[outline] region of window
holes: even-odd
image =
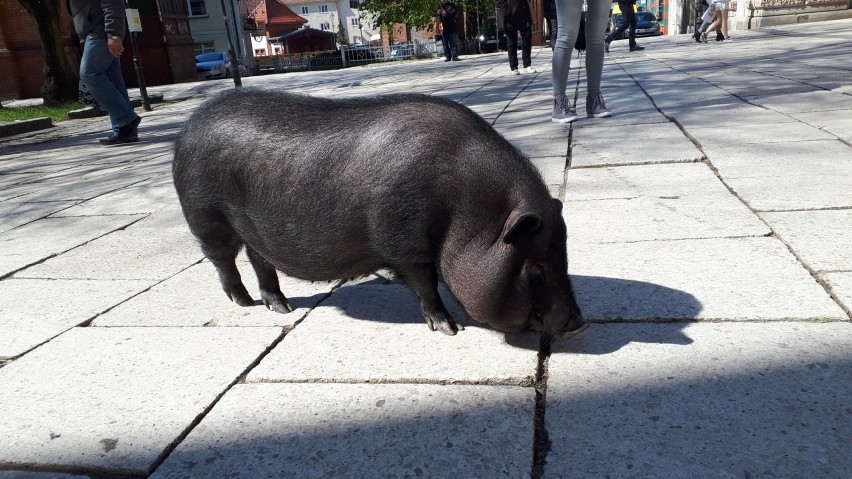
[[[361,0],[349,0],[349,4],[351,9],[359,9],[363,5],[363,1]]]
[[[203,42],[194,44],[195,55],[199,55],[215,51],[214,42],[210,41],[211,42]]]
[[[360,18],[356,17],[352,17],[354,18],[351,18],[351,25],[354,26],[360,26]]]
[[[321,24],[321,30],[324,31],[329,31],[330,29],[330,24],[327,22],[325,22]]]
[[[188,11],[189,17],[194,17],[207,16],[205,0],[187,0],[188,4]]]
[[[265,56],[266,56],[267,52],[265,48],[259,48],[254,50],[254,56],[258,57]]]
[[[320,5],[318,8],[318,12],[321,13],[328,13],[328,5]]]
[[[307,15],[309,12],[309,10],[307,6],[303,6],[302,8],[301,6],[301,14],[303,15]]]

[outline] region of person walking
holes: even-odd
[[[456,6],[451,0],[441,0],[437,6],[435,16],[440,19],[442,26],[442,40],[445,57],[445,62],[454,61],[461,61],[458,57],[457,37],[456,33],[457,11]]]
[[[725,40],[729,40],[730,38],[728,34],[728,18],[729,2],[725,0],[713,1],[713,7],[715,7],[715,20],[710,25],[705,27],[702,25],[703,30],[699,29],[702,42],[707,43],[707,31],[712,31],[721,25],[721,32],[722,38],[720,39],[717,33],[717,41]]]
[[[583,11],[583,0],[556,0],[558,30],[552,65],[553,101],[552,122],[569,123],[579,118],[566,93],[566,89],[572,53],[576,43]],[[604,38],[606,26],[609,16],[610,0],[588,0],[588,10],[586,14],[585,36],[586,44],[586,67],[587,83],[586,110],[587,116],[593,118],[602,118],[611,117],[612,113],[607,109],[600,89],[604,57]]]
[[[544,17],[545,17],[549,38],[548,38],[550,47],[553,52],[557,36],[558,23],[555,0],[543,0],[542,8]]]
[[[605,40],[605,51],[609,53],[610,44],[615,37],[622,34],[626,29],[628,32],[628,44],[630,52],[644,50],[644,47],[637,45],[635,38],[636,25],[635,6],[636,0],[618,0],[618,4],[622,15],[622,21],[619,27],[609,34]]]
[[[125,0],[69,0],[67,6],[72,17],[76,32],[83,46],[80,68],[80,80],[100,106],[109,114],[112,132],[109,137],[99,140],[102,145],[117,145],[138,142],[138,126],[141,120],[132,107],[122,75],[119,58],[124,51],[123,39],[126,32],[125,23]]]
[[[527,73],[537,73],[536,69],[531,66],[532,20],[530,8],[527,0],[496,0],[498,20],[498,25],[502,24],[507,40],[507,47],[510,69],[512,74],[519,75],[517,51],[518,34],[520,33],[521,41],[523,69]]]

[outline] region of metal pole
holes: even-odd
[[[231,75],[234,81],[235,88],[239,88],[242,86],[234,44],[228,23],[228,16],[224,0],[220,0],[220,2],[223,14],[223,20],[225,24],[225,29],[227,34],[229,46],[230,68]]]
[[[133,62],[141,97],[142,106],[145,111],[152,111],[147,93],[144,75],[141,66],[141,59],[139,58],[136,40],[137,32],[130,32],[130,37],[133,54]]]

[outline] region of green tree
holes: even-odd
[[[360,8],[371,13],[374,21],[374,27],[384,27],[392,33],[392,24],[405,24],[406,28],[431,29],[434,16],[439,0],[366,0]],[[494,12],[495,8],[494,0],[455,0],[454,2],[460,9],[460,15],[462,10],[467,11],[469,15],[479,12],[484,15]]]
[[[36,22],[45,57],[45,64],[43,70],[45,78],[41,88],[42,97],[46,105],[51,106],[65,103],[76,100],[78,96],[78,78],[67,59],[63,47],[60,27],[61,7],[65,3],[58,0],[17,0]]]

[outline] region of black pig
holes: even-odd
[[[332,100],[270,91],[246,90],[223,93],[199,107],[177,137],[173,167],[174,182],[184,214],[206,257],[216,266],[226,295],[243,307],[255,304],[241,281],[234,259],[243,245],[258,277],[262,301],[268,308],[282,313],[293,310],[280,290],[275,270],[306,280],[346,279],[389,268],[417,294],[427,326],[452,336],[462,328],[450,316],[436,291],[440,276],[472,319],[504,331],[540,330],[562,338],[572,336],[585,328],[567,273],[566,228],[561,215],[562,202],[552,198],[532,163],[476,114],[451,100],[413,94]]]

